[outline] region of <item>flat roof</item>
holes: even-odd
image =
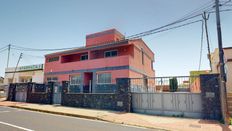
[[[225,47],[222,49],[232,49],[232,47]]]

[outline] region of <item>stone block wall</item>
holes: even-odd
[[[70,93],[66,92],[68,91],[68,82],[63,82],[62,101],[63,102],[61,102],[63,106],[80,107],[87,108],[99,109],[103,109],[119,111],[130,112],[131,110],[131,95],[129,91],[129,85],[128,87],[130,80],[126,78],[124,79],[117,79],[116,89],[115,93]]]
[[[27,102],[29,103],[33,103],[48,104],[52,104],[53,93],[52,95],[52,93],[53,83],[48,83],[48,85],[43,84],[42,86],[46,86],[43,88],[46,88],[47,91],[45,92],[33,92],[32,89],[33,84],[37,85],[34,83],[30,84],[28,84]]]
[[[221,110],[220,93],[219,75],[217,74],[207,74],[205,75],[200,75],[200,80],[201,94],[202,98],[203,116],[204,114],[203,118],[206,119],[221,120],[222,116]]]
[[[16,85],[14,84],[10,84],[8,88],[8,92],[7,99],[9,101],[15,101]]]

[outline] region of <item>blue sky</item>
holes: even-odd
[[[208,1],[196,0],[116,0],[100,0],[96,1],[90,0],[20,0],[0,0],[0,48],[9,44],[33,48],[62,48],[83,46],[85,43],[85,35],[88,34],[112,28],[116,28],[122,33],[127,36],[155,28],[169,23],[174,21],[202,5]],[[201,27],[201,23],[197,23],[192,25],[169,31],[144,37],[143,39],[147,44],[155,53],[155,60],[154,67],[156,71],[156,76],[188,75],[190,70],[198,70],[200,47]],[[225,47],[232,46],[232,25],[232,12],[222,12],[221,16],[223,43]],[[50,52],[22,52],[25,54],[20,62],[20,66],[25,65],[44,63],[43,55]],[[217,41],[215,15],[211,14],[208,22],[210,35],[211,51],[213,51],[217,46]],[[7,51],[0,53],[0,76],[4,76],[4,69],[6,66]],[[207,49],[206,42],[204,39],[202,63],[201,69],[209,69],[207,57]],[[15,66],[19,55],[21,51],[13,50],[10,57],[10,67]]]

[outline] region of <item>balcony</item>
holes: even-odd
[[[108,67],[123,66],[129,65],[129,58],[132,56],[128,55],[122,55],[124,56],[119,56],[104,58],[93,59],[80,61],[69,62],[65,63],[54,64],[50,63],[52,64],[47,63],[45,70],[45,72],[53,72],[62,71],[79,70],[92,69]]]

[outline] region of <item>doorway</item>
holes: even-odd
[[[92,89],[93,79],[93,72],[84,72],[84,76],[83,91],[85,93],[92,93]]]

